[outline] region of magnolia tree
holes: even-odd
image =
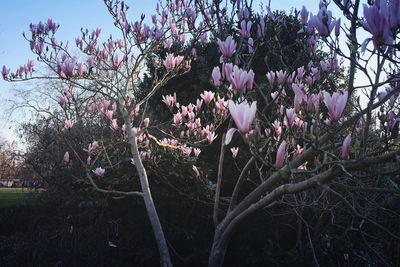
[[[397,57],[397,34],[400,27],[400,1],[378,1],[360,6],[360,0],[334,1],[348,21],[349,28],[342,26],[340,18],[334,18],[327,3],[320,1],[318,14],[312,15],[305,6],[298,14],[302,25],[297,41],[305,43],[304,52],[315,58],[303,66],[294,68],[280,56],[283,69],[270,69],[266,58],[265,74],[258,78],[250,67],[258,50],[268,41],[265,33],[271,23],[278,23],[283,18],[267,9],[267,16],[256,13],[248,1],[210,1],[168,1],[164,4],[157,5],[156,14],[151,16],[151,27],[145,23],[144,16],[137,22],[130,22],[127,16],[128,6],[123,2],[106,0],[105,3],[121,34],[119,39],[110,38],[100,45],[101,30],[85,31],[75,41],[81,55],[72,56],[67,44],[59,43],[55,36],[59,25],[52,20],[30,26],[31,36],[25,36],[41,64],[47,65],[53,73],[48,76],[34,76],[34,62],[30,61],[13,73],[4,65],[2,73],[6,81],[20,81],[40,78],[56,80],[62,87],[59,103],[63,109],[75,109],[75,117],[63,117],[66,134],[77,123],[83,123],[80,113],[85,112],[106,122],[116,142],[122,142],[130,149],[132,168],[136,169],[141,186],[140,190],[127,192],[102,188],[97,185],[98,179],[106,179],[113,164],[108,157],[103,156],[96,139],[85,148],[85,158],[71,148],[63,157],[66,162],[76,158],[81,162],[87,178],[96,190],[116,196],[132,195],[143,198],[160,254],[161,266],[172,266],[168,248],[152,197],[143,161],[156,160],[157,151],[163,150],[187,157],[198,157],[202,146],[220,141],[220,151],[215,190],[213,219],[215,232],[209,259],[209,266],[221,266],[230,240],[239,223],[258,210],[270,207],[281,200],[289,201],[288,196],[313,190],[331,194],[347,205],[359,217],[373,224],[394,239],[400,239],[397,235],[359,211],[331,185],[336,179],[349,189],[394,194],[395,188],[366,187],[355,173],[369,166],[393,161],[399,153],[398,140],[399,111],[397,99],[399,95]],[[189,47],[196,43],[205,43],[210,36],[217,41],[220,51],[220,64],[209,71],[214,90],[205,90],[195,102],[184,105],[179,104],[179,93],[164,96],[159,100],[171,110],[171,120],[167,126],[153,124],[148,100],[172,78],[190,71],[191,61],[196,55],[196,50]],[[242,165],[226,209],[220,207],[224,161],[236,158],[244,148],[251,156]],[[145,61],[150,58],[154,67],[152,87],[147,90],[145,96],[138,89],[145,71]],[[341,86],[334,80],[338,71],[338,55],[349,63],[349,81]],[[260,177],[253,190],[243,190],[249,170],[255,170]],[[353,85],[356,70],[367,77],[368,83],[361,86]],[[371,37],[359,43],[356,32],[362,27]],[[339,36],[347,36],[350,50],[343,50],[339,41]],[[362,91],[368,98],[364,106],[354,98]],[[239,148],[231,146],[233,140],[242,139],[247,146]],[[330,57],[325,60],[316,60],[321,48]],[[201,179],[203,171],[193,164],[193,173]],[[169,50],[172,46],[177,47],[176,53],[161,53],[165,49]],[[317,265],[318,260],[310,238],[310,245]],[[52,113],[53,117],[62,118],[59,113]],[[225,152],[232,153],[226,160]]]

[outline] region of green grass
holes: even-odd
[[[15,206],[21,204],[24,199],[31,193],[35,191],[33,189],[25,188],[0,188],[0,208],[10,207],[11,206]]]

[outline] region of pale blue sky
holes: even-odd
[[[110,34],[116,34],[112,19],[107,10],[102,0],[73,0],[65,1],[43,0],[15,0],[11,1],[2,1],[0,12],[0,69],[4,64],[14,72],[21,65],[26,64],[28,59],[36,59],[29,49],[29,45],[22,36],[22,32],[28,33],[29,23],[36,23],[52,18],[61,25],[56,35],[57,40],[74,42],[75,37],[79,36],[81,27],[91,29],[98,27],[102,28],[102,36],[107,36]],[[315,14],[317,12],[319,0],[309,0],[305,1],[295,0],[271,0],[271,10],[284,10],[288,11],[294,8],[301,9],[302,5],[306,5],[309,10]],[[131,7],[128,13],[131,20],[135,20],[139,19],[141,13],[146,14],[148,18],[154,12],[157,0],[143,0],[139,1],[131,0],[127,0],[126,3]],[[10,84],[0,79],[0,104],[4,107],[3,100],[12,97],[12,91],[15,86],[28,86],[23,83],[9,85]],[[11,129],[7,129],[12,125],[5,115],[0,112],[0,135],[9,139],[16,139]],[[262,2],[264,8],[269,1],[264,1],[254,1],[257,8]],[[13,120],[19,120],[18,116],[13,116]],[[333,9],[333,14],[338,14],[337,10]]]

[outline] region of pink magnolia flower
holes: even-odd
[[[98,146],[99,146],[97,141],[93,141],[92,143],[91,150],[92,151],[96,150]],[[89,147],[90,149],[90,146]]]
[[[247,72],[243,70],[236,66],[234,66],[233,71],[231,75],[232,83],[234,90],[244,90],[245,88],[245,86],[248,80],[251,76],[251,75],[249,76]],[[254,79],[254,76],[253,77]]]
[[[254,42],[252,38],[249,38],[248,41],[248,48],[249,54],[252,54],[253,52]]]
[[[335,20],[332,20],[332,12],[327,10],[325,5],[322,6],[321,5],[318,14],[314,16],[314,15],[310,14],[310,18],[308,24],[313,27],[316,28],[319,34],[326,37],[329,36],[335,25]]]
[[[277,120],[275,120],[273,124],[272,124],[274,128],[276,133],[277,133],[278,138],[279,140],[282,133],[282,128],[281,123]]]
[[[72,128],[73,124],[71,120],[65,120],[64,125],[65,123],[65,128],[68,130]]]
[[[133,128],[132,126],[131,131],[134,136],[136,136],[139,130],[138,128],[134,127]]]
[[[282,167],[285,160],[286,152],[286,142],[287,141],[283,140],[278,149],[276,157],[276,162],[275,164],[276,168],[280,168]]]
[[[302,153],[303,149],[304,148],[299,147],[301,146],[297,144],[295,151],[293,153],[294,157],[296,157]]]
[[[301,21],[301,22],[303,25],[307,24],[307,21],[309,13],[304,5],[303,5],[300,13]]]
[[[144,124],[146,128],[149,126],[150,119],[149,118],[145,118],[144,120]]]
[[[184,57],[182,56],[176,56],[176,57],[172,54],[171,53],[167,53],[167,55],[163,63],[166,69],[169,70],[180,64],[183,61]]]
[[[69,163],[69,152],[65,152],[65,153],[63,158],[66,163]]]
[[[295,122],[296,117],[297,117],[295,112],[293,108],[292,109],[288,109],[287,108],[286,113],[289,123],[289,127],[292,127]]]
[[[201,99],[197,99],[196,102],[196,111],[199,111],[200,110],[203,103],[203,99],[199,100]]]
[[[235,159],[238,153],[239,149],[238,147],[237,147],[232,147],[231,150],[233,159],[234,157]]]
[[[278,73],[278,71],[276,72],[276,76],[278,80],[279,84],[283,84],[283,83],[285,80],[286,74],[286,70],[284,73],[281,69]]]
[[[185,117],[186,116],[188,111],[187,107],[182,105],[181,107],[181,111],[182,117]]]
[[[232,78],[231,77],[233,69],[233,64],[231,63],[223,63],[222,68],[222,78],[229,82],[232,82]]]
[[[212,76],[213,80],[215,86],[219,86],[220,84],[221,76],[219,67],[217,66],[216,68],[215,66],[212,72]]]
[[[113,115],[114,111],[112,110],[107,110],[106,113],[106,117],[110,120],[112,120]]]
[[[181,124],[183,117],[182,119],[182,115],[179,111],[178,113],[174,114],[173,121],[176,126],[179,126]]]
[[[10,69],[7,69],[6,66],[3,65],[2,70],[2,75],[4,80],[6,80],[10,72]]]
[[[171,107],[174,103],[174,98],[170,95],[166,95],[168,96],[162,96],[162,100],[163,99],[162,101],[168,106],[166,107]]]
[[[325,91],[323,92],[324,96],[324,102],[328,109],[329,115],[332,121],[338,121],[340,118],[343,112],[346,105],[348,96],[348,92],[344,91],[343,93],[339,92],[335,92],[332,96],[327,92]]]
[[[206,43],[207,35],[206,33],[205,33],[201,35],[200,38],[202,45],[204,45]]]
[[[210,91],[204,91],[204,93],[200,95],[201,97],[207,105],[214,99],[214,93]]]
[[[184,147],[183,152],[185,155],[189,157],[192,151],[192,147]]]
[[[376,4],[369,6],[363,3],[363,8],[365,20],[359,22],[366,30],[372,34],[372,38],[366,39],[363,44],[362,51],[364,50],[367,43],[372,39],[375,48],[381,44],[393,44],[393,35],[391,31],[391,27],[397,28],[399,23],[398,14],[398,1],[379,1],[379,0],[374,3]]]
[[[268,80],[268,82],[272,85],[274,82],[275,76],[275,72],[271,71],[267,73],[266,76]]]
[[[196,175],[196,176],[200,176],[200,174],[196,166],[194,165],[193,164],[192,168]]]
[[[239,104],[235,104],[231,99],[229,102],[229,110],[234,121],[235,121],[237,128],[232,128],[228,130],[226,137],[226,144],[229,144],[235,131],[239,131],[239,133],[244,134],[249,132],[250,131],[250,127],[252,123],[255,118],[256,112],[257,110],[256,101],[255,101],[249,106],[246,100]]]
[[[221,111],[225,111],[227,106],[228,106],[228,102],[223,99],[225,98],[220,98],[220,96],[218,95],[216,103],[216,108]]]
[[[246,23],[245,19],[244,21],[243,19],[241,23],[241,28],[239,32],[240,32],[243,38],[249,38],[250,36],[250,32],[252,24],[251,20]]]
[[[100,167],[99,167],[97,168],[95,169],[97,170],[91,171],[94,173],[98,176],[102,177],[103,175],[104,177],[105,170]]]
[[[80,76],[82,76],[85,70],[85,67],[83,63],[79,63],[77,69],[77,74]]]
[[[214,134],[216,133],[214,132],[210,132],[210,130],[207,134],[207,138],[210,144],[219,136]]]
[[[95,151],[98,147],[99,146],[97,141],[93,141],[91,144],[90,143],[87,149],[85,148],[84,147],[83,151],[90,153],[89,154]]]
[[[117,119],[113,119],[111,120],[110,129],[114,132],[116,132],[118,129]]]
[[[236,47],[236,46],[235,42],[231,36],[228,36],[226,40],[223,42],[219,39],[217,39],[217,40],[220,50],[224,57],[230,57],[235,53]]]
[[[194,148],[193,150],[195,157],[198,157],[201,152],[202,151],[198,148]]]
[[[253,88],[254,78],[255,74],[252,69],[250,69],[247,74],[247,88],[248,90],[252,90]]]
[[[65,103],[66,102],[65,97],[62,96],[61,98],[60,96],[59,103],[62,107]]]
[[[347,159],[349,155],[349,151],[351,142],[351,137],[349,134],[345,139],[342,146],[342,152],[341,156],[343,159]]]

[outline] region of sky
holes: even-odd
[[[4,64],[13,72],[21,65],[27,64],[28,59],[36,59],[34,55],[29,48],[29,44],[22,35],[24,31],[29,37],[29,24],[32,23],[36,24],[40,21],[47,21],[48,18],[52,18],[61,25],[56,34],[57,41],[70,41],[74,45],[75,38],[79,36],[81,28],[92,30],[98,27],[102,29],[102,35],[117,34],[113,22],[112,18],[109,14],[102,0],[73,0],[65,1],[43,0],[14,0],[12,1],[2,1],[0,11],[0,69]],[[0,112],[0,136],[12,141],[17,139],[14,129],[17,124],[14,122],[19,122],[23,120],[21,113],[15,111],[12,116],[9,116],[10,112],[4,108],[6,100],[13,98],[13,93],[18,87],[25,88],[32,85],[23,82],[15,83],[4,82],[0,77],[0,104],[2,108]],[[157,2],[153,0],[139,1],[128,1],[125,2],[132,7],[129,11],[129,15],[132,20],[140,17],[141,13],[152,14]]]
[[[102,36],[109,36],[109,34],[118,34],[114,27],[112,18],[109,14],[102,0],[73,0],[65,1],[43,0],[14,0],[12,1],[2,1],[0,12],[0,69],[4,64],[14,72],[20,65],[24,65],[30,59],[35,59],[34,55],[29,48],[29,44],[22,36],[23,32],[29,33],[29,24],[32,23],[36,24],[40,21],[47,21],[48,18],[53,18],[60,26],[56,35],[58,41],[70,41],[74,46],[74,40],[80,33],[81,28],[92,30],[98,27],[102,29]],[[13,98],[13,93],[18,88],[29,88],[30,84],[22,82],[18,83],[10,83],[3,81],[0,77],[0,104],[2,107],[0,114],[0,136],[12,141],[17,139],[16,134],[14,132],[17,122],[23,121],[23,115],[18,112],[14,112],[10,117],[10,112],[5,109],[5,100]],[[297,0],[270,0],[271,10],[284,10],[289,11],[294,8],[301,9],[302,5],[307,5],[308,10],[315,14],[317,13],[319,0],[309,0],[305,1]],[[131,7],[128,12],[129,18],[134,21],[140,18],[141,13],[145,13],[149,18],[154,12],[157,0],[126,0],[125,2]],[[264,1],[256,0],[254,6],[259,7],[261,2],[265,9],[265,7],[269,0]],[[338,14],[337,9],[331,8],[334,14]]]

